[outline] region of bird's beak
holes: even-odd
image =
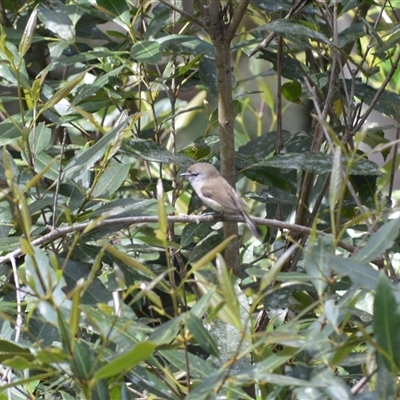
[[[179,175],[185,177],[189,175],[189,173],[185,172],[183,173],[182,173]]]

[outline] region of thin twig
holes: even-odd
[[[396,58],[389,73],[386,76],[383,82],[375,94],[367,109],[362,116],[355,127],[354,127],[352,131],[352,135],[353,135],[362,128],[363,125],[370,114],[375,108],[376,103],[377,103],[389,82],[393,76],[397,69],[400,61],[400,51],[398,51]]]
[[[239,25],[242,20],[247,8],[250,1],[251,0],[242,0],[240,1],[239,1],[236,9],[229,24],[229,26],[227,32],[227,40],[231,41],[236,33],[237,30]]]
[[[249,57],[251,57],[259,51],[259,50],[267,48],[276,35],[276,32],[272,32],[250,53]],[[310,2],[312,1],[304,1],[302,5],[298,4],[294,4],[291,8],[288,13],[283,19],[288,19],[295,15],[299,13],[305,8],[312,3]]]
[[[66,128],[64,128],[63,138],[61,148],[60,158],[60,162],[58,172],[58,178],[56,184],[54,196],[53,209],[53,229],[57,228],[56,227],[57,221],[57,206],[59,191],[60,186],[61,182],[62,172],[62,165],[65,148],[67,133]]]
[[[37,247],[58,239],[72,233],[81,232],[87,230],[86,233],[92,230],[107,227],[114,226],[119,230],[122,225],[126,226],[130,225],[148,223],[159,223],[159,216],[139,216],[137,217],[115,218],[106,219],[95,222],[91,221],[83,223],[79,223],[64,227],[52,229],[52,227],[49,227],[49,232],[36,239],[32,240],[31,245]],[[198,216],[186,215],[178,216],[167,216],[167,220],[171,223],[194,223],[217,222],[221,221],[244,222],[242,216],[228,215],[202,215]],[[320,236],[326,236],[328,233],[300,225],[288,223],[273,219],[268,219],[253,217],[251,218],[258,224],[280,229],[284,229],[309,235],[313,233]],[[22,248],[19,248],[5,255],[0,257],[0,265],[6,262],[10,262],[13,258],[17,258],[23,254]],[[352,253],[356,250],[356,247],[350,245],[340,240],[338,245],[342,248]]]
[[[20,288],[20,284],[19,279],[16,262],[15,258],[11,257],[13,258],[10,258],[13,273],[14,277],[14,282],[16,290],[17,313],[15,329],[15,342],[18,342],[20,338],[22,332],[23,320],[22,305],[21,307],[22,302]]]
[[[167,6],[172,9],[172,10],[177,12],[195,24],[201,27],[201,28],[205,30],[206,28],[206,26],[198,19],[194,17],[188,13],[184,11],[185,10],[179,8],[174,5],[173,5],[165,0],[159,0],[159,1]]]

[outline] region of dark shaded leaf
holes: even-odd
[[[375,104],[375,109],[395,119],[400,105],[400,96],[392,91],[384,90],[378,98],[378,100]],[[347,90],[354,90],[355,96],[367,104],[371,104],[376,95],[378,89],[376,89],[358,80],[354,82],[350,80],[346,80]],[[354,89],[352,89],[352,85],[354,85]]]
[[[213,355],[217,357],[219,356],[219,352],[217,346],[212,337],[208,331],[204,326],[200,318],[198,318],[193,314],[189,312],[186,315],[184,319],[184,323],[199,345],[208,353]]]
[[[212,231],[210,234],[200,241],[190,253],[189,262],[191,263],[199,261],[201,258],[209,252],[209,250],[220,244],[223,238],[222,233],[218,231]]]
[[[395,297],[393,293],[393,286],[382,270],[379,275],[378,285],[377,283],[374,305],[374,310],[373,323],[374,333],[377,343],[386,353],[381,353],[381,356],[388,369],[395,375],[397,375],[400,365],[400,314],[398,305]]]
[[[199,71],[200,79],[205,88],[207,92],[215,98],[219,97],[218,96],[217,83],[217,72],[214,58],[203,57],[200,63],[199,67]]]
[[[188,157],[181,155],[175,155],[170,152],[164,147],[158,144],[153,141],[141,139],[133,139],[128,142],[124,142],[122,146],[123,151],[128,154],[135,156],[141,159],[154,162],[167,163],[173,163],[177,164],[181,166],[187,167],[193,164],[194,160]]]
[[[238,149],[238,153],[251,156],[255,158],[263,158],[269,156],[274,152],[276,148],[277,132],[272,130],[271,132],[267,132],[248,141]],[[287,141],[292,136],[289,131],[283,130],[282,135],[282,140]]]
[[[5,340],[0,340],[0,363],[18,356],[25,360],[29,362],[34,360],[34,356],[29,349],[21,346],[13,342]]]
[[[101,281],[97,278],[92,278],[92,280],[85,291],[83,293],[81,299],[82,303],[85,304],[97,305],[99,303],[107,303],[112,300],[112,296],[110,292],[106,289]],[[90,270],[87,265],[73,261],[69,260],[64,268],[64,277],[68,287],[69,291],[73,290],[79,280],[83,279],[86,280],[90,275]],[[65,260],[60,259],[60,263]]]
[[[331,171],[333,160],[333,156],[329,154],[319,153],[287,153],[278,156],[274,156],[264,161],[257,163],[257,166],[267,166],[277,168],[284,170],[303,170],[312,172],[316,174],[325,174]],[[366,159],[361,159],[351,168],[351,174],[356,175],[368,175],[379,176],[381,173],[375,163]],[[343,156],[342,161],[344,170],[347,163],[346,159]]]

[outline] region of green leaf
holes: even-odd
[[[283,95],[288,101],[296,103],[300,103],[300,98],[302,94],[302,90],[301,85],[299,82],[295,81],[290,81],[292,82],[287,82],[282,85],[282,93]]]
[[[157,200],[153,199],[134,199],[130,198],[128,199],[117,199],[109,202],[101,206],[95,210],[91,213],[91,217],[98,217],[102,215],[106,214],[114,218],[135,216],[154,215],[157,211]]]
[[[18,50],[19,50],[21,57],[24,57],[25,55],[28,51],[31,46],[33,40],[33,36],[36,28],[37,22],[37,7],[35,7],[32,12],[29,18],[22,36],[20,41]]]
[[[380,272],[375,296],[373,320],[374,335],[378,345],[386,352],[380,355],[382,355],[384,362],[389,370],[396,376],[400,367],[400,315],[399,308],[393,290],[393,286],[383,271]]]
[[[266,30],[275,32],[287,38],[302,47],[306,47],[312,49],[312,47],[310,43],[310,39],[313,39],[329,45],[331,45],[330,40],[324,35],[304,25],[299,21],[291,19],[278,19],[261,27],[256,29],[258,31],[262,31]]]
[[[39,7],[39,17],[45,28],[53,33],[61,39],[66,40],[72,40],[74,37],[74,28],[70,19],[68,15],[68,12],[63,2],[59,0],[54,0],[48,5],[42,2]]]
[[[399,109],[400,105],[400,98],[398,94],[388,90],[384,90],[377,98],[377,102],[375,104],[374,109],[385,114],[390,117],[395,119]],[[367,104],[369,104],[376,99],[378,89],[373,88],[365,83],[358,80],[353,81],[353,80],[348,79],[345,81],[347,90],[353,90],[357,98],[363,101]]]
[[[207,377],[216,374],[217,370],[212,364],[206,361],[200,357],[193,354],[189,352],[185,354],[185,350],[172,350],[168,351],[162,350],[159,352],[173,365],[181,370],[185,370],[187,366],[186,365],[186,357],[188,358],[191,371],[193,377],[197,379],[203,379]]]
[[[62,310],[58,309],[57,311],[58,325],[57,327],[59,331],[59,333],[61,340],[62,347],[65,353],[70,356],[73,354],[74,345],[73,341],[75,340],[72,335],[71,332],[70,327],[66,320]]]
[[[64,175],[63,180],[66,181],[75,179],[78,176],[92,167],[96,161],[103,157],[108,145],[110,145],[114,140],[126,126],[129,121],[125,120],[118,124],[114,129],[107,133],[102,136],[94,145],[87,149],[79,153],[71,159],[67,165],[64,170]]]
[[[97,0],[97,6],[100,7],[102,11],[105,10],[109,11],[104,15],[111,14],[111,19],[113,20],[121,26],[125,28],[129,26],[130,10],[128,4],[126,0]]]
[[[218,287],[223,297],[225,303],[225,307],[227,307],[232,315],[235,315],[237,320],[240,321],[240,307],[238,299],[239,289],[235,291],[235,288],[231,280],[232,279],[228,271],[225,261],[221,255],[222,254],[218,254],[216,258],[217,274],[218,283]]]
[[[356,260],[352,259],[347,259],[340,256],[330,256],[327,261],[332,269],[338,273],[345,276],[349,276],[352,281],[357,285],[373,290],[375,290],[378,280],[379,275],[378,271],[373,268],[367,263],[362,263]]]
[[[156,328],[152,333],[149,338],[150,341],[160,345],[168,343],[174,340],[180,329],[180,325],[184,318],[184,314],[179,315],[181,316],[176,317],[169,321],[165,322]]]
[[[217,79],[217,72],[214,58],[203,57],[200,63],[199,68],[199,75],[202,83],[206,89],[207,92],[215,98],[218,98]]]
[[[163,163],[174,163],[180,166],[187,167],[193,164],[193,159],[182,155],[175,155],[170,152],[163,146],[153,141],[137,138],[138,139],[133,139],[123,143],[122,148],[124,152],[128,154],[139,158],[147,161]]]
[[[304,71],[309,71],[305,64],[296,59],[293,58],[287,54],[283,54],[282,59],[282,76],[290,80],[296,80],[300,82],[304,79]],[[276,53],[263,48],[259,54],[259,58],[266,60],[272,63],[275,71],[277,70],[277,58]],[[326,79],[326,83],[329,81]]]
[[[312,384],[318,387],[322,386],[321,391],[331,400],[353,400],[353,396],[347,384],[329,368],[325,368],[320,371],[313,376],[311,380]]]
[[[345,46],[348,43],[352,43],[356,41],[358,39],[364,36],[365,36],[365,32],[364,25],[361,23],[356,23],[343,30],[339,33],[339,39],[338,46],[341,47]]]
[[[0,362],[4,362],[6,360],[12,359],[18,356],[29,362],[35,359],[34,355],[31,353],[30,349],[21,346],[13,342],[5,340],[0,340]]]
[[[85,304],[96,305],[100,303],[104,303],[106,304],[112,300],[112,294],[106,288],[99,278],[90,275],[91,270],[86,263],[69,260],[66,262],[65,258],[60,257],[60,262],[65,263],[64,268],[64,273],[63,275],[69,292],[73,290],[79,281],[83,280],[85,283],[85,289],[81,296],[80,304]],[[90,276],[90,281],[87,280]]]
[[[246,380],[247,379],[259,379],[265,373],[273,371],[280,367],[294,356],[297,352],[297,350],[288,348],[279,352],[268,357],[264,360],[256,363],[252,366],[240,372],[236,375],[237,379],[242,380],[241,376],[247,376]]]
[[[161,45],[157,41],[144,40],[134,44],[131,49],[130,54],[133,59],[138,62],[142,62],[150,64],[155,64],[159,63],[162,59],[163,53],[163,49]]]
[[[223,383],[226,378],[227,373],[223,370],[217,370],[211,375],[206,378],[192,390],[190,392],[186,397],[185,400],[203,400],[212,398],[216,398],[216,394],[217,390],[221,387]],[[243,399],[243,397],[239,397],[237,398]]]
[[[223,238],[221,232],[211,231],[212,232],[199,242],[196,244],[195,248],[191,251],[189,259],[190,263],[196,262],[206,255],[207,255],[211,248],[215,247],[220,243]]]
[[[80,63],[88,64],[89,61],[100,58],[105,57],[116,57],[126,55],[126,52],[120,52],[113,50],[105,50],[103,49],[101,50],[86,52],[60,59],[55,60],[51,63],[38,74],[38,77],[40,77],[55,69],[66,67]]]
[[[32,153],[37,154],[41,152],[47,148],[51,146],[51,129],[46,126],[42,121],[30,131],[29,136],[29,145]]]
[[[159,32],[172,23],[172,24],[180,22],[181,17],[180,12],[177,13],[173,10],[167,5],[159,2],[152,8],[153,15],[147,28],[145,34],[144,39],[149,39],[161,36]],[[174,6],[179,8],[183,7],[181,2],[177,2]]]
[[[180,34],[173,34],[171,35],[166,35],[159,38],[156,40],[166,49],[171,50],[180,54],[190,54],[194,56],[198,56],[206,53],[209,57],[213,58],[215,54],[215,47],[210,43],[195,36],[186,35]]]
[[[377,231],[372,234],[364,245],[357,253],[354,258],[356,260],[362,262],[369,262],[385,253],[385,251],[391,248],[395,242],[398,237],[400,228],[400,218],[396,218],[389,221],[382,226]]]
[[[212,231],[211,227],[215,224],[213,223],[202,223],[200,224],[187,224],[184,228],[181,235],[181,239],[180,246],[184,248],[196,242],[196,238],[203,238],[207,236]]]
[[[52,266],[49,258],[45,252],[41,248],[33,247],[33,254],[28,254],[26,257],[26,277],[32,288],[40,296],[51,296],[54,303],[60,305],[65,301],[65,294],[62,289],[65,284],[63,278],[58,275]]]
[[[181,396],[177,394],[172,390],[170,386],[165,383],[164,377],[159,377],[153,373],[147,368],[143,368],[140,366],[138,366],[128,373],[126,377],[136,388],[154,395],[161,399],[170,400],[181,400]]]
[[[113,377],[120,374],[133,368],[141,362],[144,361],[153,354],[157,346],[154,342],[146,341],[136,345],[129,351],[115,358],[106,365],[100,368],[95,372],[94,377],[96,379],[102,379],[106,378]]]
[[[79,339],[73,338],[74,343],[72,359],[70,362],[71,368],[73,372],[80,381],[86,381],[91,378],[91,374],[95,366],[94,364],[95,360],[95,355],[94,351],[89,344],[84,341]]]
[[[290,189],[288,182],[283,173],[287,171],[281,171],[277,168],[265,166],[259,166],[259,164],[253,164],[256,162],[255,160],[245,159],[239,154],[237,154],[237,167],[241,169],[244,168],[243,173],[247,178],[251,180],[262,184],[262,185],[271,186],[282,190],[289,191]]]
[[[155,231],[157,240],[160,240],[162,245],[167,252],[168,244],[168,225],[166,209],[165,203],[164,190],[163,184],[161,179],[158,179],[157,184],[157,188],[158,210],[158,224],[159,226],[157,230]]]
[[[318,295],[322,295],[328,284],[328,280],[330,279],[331,271],[328,261],[328,256],[332,254],[333,250],[333,238],[331,234],[323,237],[318,237],[316,243],[309,243],[306,248],[304,254],[304,267],[317,291]]]
[[[102,197],[106,198],[112,195],[115,191],[119,189],[122,184],[125,180],[129,172],[130,168],[130,164],[117,164],[109,167],[102,174],[97,182],[92,194],[93,198]]]
[[[108,381],[104,379],[100,379],[102,380],[96,380],[95,386],[92,390],[92,400],[108,400],[111,398],[110,393],[112,396],[113,392],[108,386]]]
[[[210,334],[205,328],[201,320],[194,315],[194,314],[190,312],[186,314],[184,319],[184,323],[199,345],[207,352],[219,358],[219,351],[216,344]]]
[[[116,76],[125,66],[123,65],[116,68],[105,74],[100,75],[95,81],[89,84],[83,86],[72,102],[73,106],[78,104],[89,97],[98,93],[103,87],[109,83],[111,77]]]
[[[285,170],[302,170],[311,172],[319,175],[328,173],[332,170],[333,156],[330,154],[305,152],[303,153],[287,153],[272,157],[264,161],[257,163],[257,166],[266,166],[273,167]],[[360,159],[351,169],[350,173],[353,175],[366,175],[379,176],[381,173],[376,164],[366,159]],[[347,163],[346,158],[342,156],[342,163],[344,170]]]
[[[20,124],[21,120],[19,117],[17,120],[13,116],[13,123],[10,117],[0,123],[0,146],[4,146],[12,143],[16,143],[18,139],[22,138],[22,127],[18,125]]]
[[[87,73],[87,71],[85,70],[61,87],[57,92],[53,94],[51,98],[45,103],[40,111],[40,114],[49,109],[53,107],[63,99],[67,97],[70,92],[82,81]]]
[[[56,161],[55,163],[53,158],[44,152],[40,152],[40,153],[35,155],[35,172],[39,174],[45,171],[43,176],[53,181],[58,180],[59,176],[59,165]]]

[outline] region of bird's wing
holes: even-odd
[[[228,212],[228,210],[234,213],[241,213],[241,206],[240,208],[241,201],[240,197],[239,197],[231,186],[227,184],[226,187],[224,184],[223,190],[216,191],[204,185],[201,191],[204,196],[215,202],[219,204],[223,204],[226,209],[225,212]]]

